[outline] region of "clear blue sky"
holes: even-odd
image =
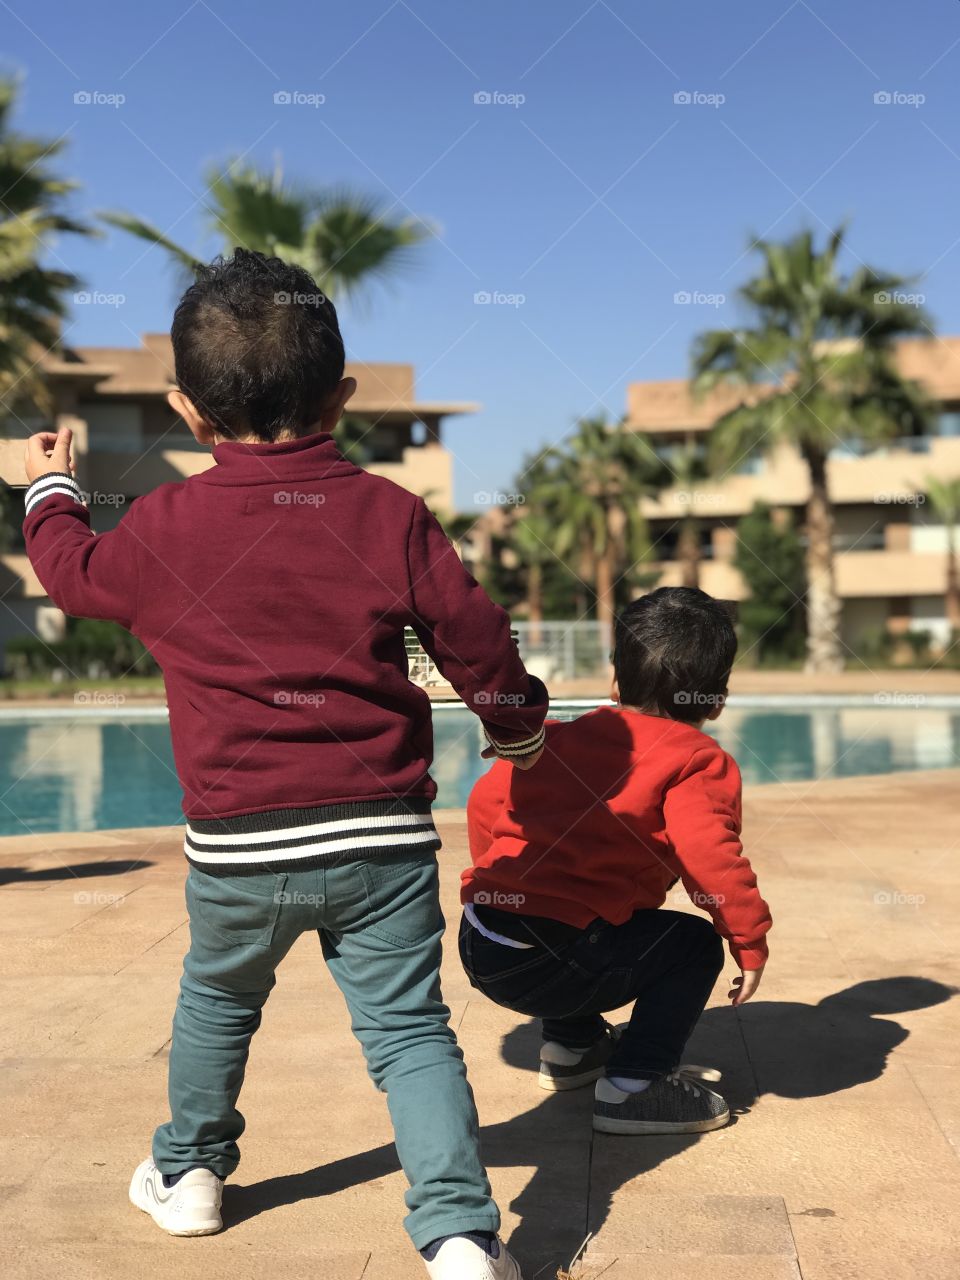
[[[204,0],[148,5],[11,0],[0,5],[6,68],[25,75],[19,127],[69,141],[62,167],[81,181],[77,211],[122,207],[147,217],[193,248],[214,247],[204,236],[201,172],[208,163],[241,153],[266,165],[279,154],[289,175],[318,183],[354,183],[437,223],[441,233],[408,273],[341,317],[351,356],[415,363],[422,397],[481,400],[483,413],[447,424],[461,507],[470,508],[477,490],[509,490],[522,453],[563,435],[577,416],[602,409],[619,416],[630,380],[684,376],[691,338],[701,328],[736,321],[735,290],[750,266],[742,254],[749,232],[777,235],[852,219],[850,255],[896,271],[925,273],[921,288],[942,332],[960,332],[960,89],[960,2],[915,0],[910,5],[751,0],[637,6],[622,0],[558,0],[538,4],[504,0],[358,0],[337,4]],[[112,230],[98,243],[64,239],[56,250],[93,291],[125,295],[124,305],[77,307],[71,343],[125,344],[168,325],[177,282],[162,253]],[[323,106],[274,105],[277,91],[326,95]],[[678,291],[728,295],[723,306],[674,304]],[[74,104],[77,91],[126,95],[122,106]],[[524,295],[522,306],[474,304],[481,291]],[[920,105],[874,103],[877,92],[926,96]],[[521,105],[474,103],[480,92],[525,96]],[[675,103],[677,93],[726,96],[722,105]]]

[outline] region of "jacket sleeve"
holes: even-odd
[[[742,969],[761,968],[767,959],[766,933],[771,927],[770,910],[758,891],[756,876],[741,847],[741,780],[735,761],[717,746],[698,750],[666,793],[663,806],[666,832],[675,852],[682,882],[693,902],[711,915],[718,933],[727,940],[731,954]]]
[[[90,515],[77,481],[68,474],[48,474],[37,479],[27,491],[24,530],[27,553],[39,580],[54,603],[70,616],[114,621],[131,630],[135,624],[139,578],[138,540],[134,533],[133,507],[114,530],[95,536],[90,527]]]
[[[508,614],[493,602],[463,565],[443,530],[420,498],[415,506],[408,542],[408,565],[413,618],[412,626],[427,653],[463,699],[465,705],[479,716],[489,740],[506,756],[524,756],[538,751],[543,745],[543,724],[549,700],[544,684],[526,672],[511,634]]]

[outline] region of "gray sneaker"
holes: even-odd
[[[726,1126],[730,1117],[729,1108],[721,1095],[705,1087],[703,1080],[719,1080],[719,1072],[684,1064],[640,1092],[633,1094],[620,1091],[605,1078],[597,1081],[592,1129],[602,1133],[644,1135],[651,1134],[685,1134],[711,1131]]]
[[[539,1087],[549,1091],[564,1091],[579,1088],[600,1079],[621,1035],[620,1029],[605,1023],[605,1030],[599,1039],[589,1048],[580,1054],[555,1042],[547,1041],[543,1043],[540,1054]]]

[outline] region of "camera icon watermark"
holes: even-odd
[[[526,499],[524,494],[516,493],[508,493],[497,490],[493,491],[478,491],[474,493],[473,498],[474,505],[481,506],[516,506],[523,505]]]
[[[526,900],[526,895],[519,893],[507,893],[496,890],[489,891],[485,890],[477,890],[473,895],[473,905],[482,905],[515,908],[522,907]]]
[[[273,700],[275,706],[307,706],[318,707],[324,705],[326,699],[324,694],[320,692],[297,690],[279,690],[274,693]]]
[[[283,506],[310,506],[317,507],[325,505],[326,494],[310,491],[289,490],[277,490],[273,496],[274,505]]]
[[[724,105],[727,100],[725,94],[716,92],[712,93],[697,91],[678,91],[673,94],[673,104],[680,105],[707,106],[716,109]]]
[[[273,92],[273,101],[275,105],[307,106],[314,108],[318,108],[326,103],[326,95],[318,92],[305,92],[297,90],[288,90]]]
[[[76,91],[73,95],[73,104],[80,106],[107,106],[117,109],[126,102],[126,96],[122,93],[107,93],[100,91]]]
[[[78,291],[73,294],[73,301],[75,305],[102,305],[118,307],[126,303],[126,295],[119,293],[110,293],[99,291]]]
[[[907,106],[917,109],[926,102],[926,95],[918,92],[911,93],[896,90],[892,91],[878,91],[873,93],[873,101],[875,105],[892,106]]]
[[[473,101],[475,105],[486,106],[508,106],[516,109],[522,106],[526,101],[526,95],[518,92],[507,93],[497,90],[492,91],[478,91],[473,94]]]
[[[680,290],[675,292],[673,296],[674,305],[700,305],[718,308],[726,304],[727,298],[725,294],[699,291]]]
[[[517,308],[525,304],[527,299],[525,294],[495,290],[494,291],[482,290],[474,293],[473,298],[474,305],[507,306]]]

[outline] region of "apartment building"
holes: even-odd
[[[905,340],[896,347],[896,361],[904,375],[919,382],[937,407],[928,435],[896,440],[882,448],[838,447],[829,458],[828,475],[836,513],[837,587],[843,602],[842,628],[844,641],[853,647],[865,633],[883,627],[895,633],[926,630],[939,642],[949,635],[949,622],[945,615],[946,531],[926,500],[927,478],[960,476],[960,337]],[[680,569],[675,557],[678,521],[692,512],[698,519],[701,544],[701,585],[705,591],[724,598],[741,599],[746,591],[733,562],[739,520],[760,500],[801,514],[809,493],[808,473],[797,451],[783,446],[763,457],[751,457],[721,481],[704,482],[691,492],[674,487],[646,509],[660,556],[661,584],[680,584]],[[627,394],[627,424],[648,434],[667,461],[676,448],[703,440],[715,420],[738,403],[738,393],[727,387],[702,400],[693,400],[686,380],[632,383]]]
[[[93,528],[102,533],[117,523],[129,502],[165,482],[181,480],[214,465],[209,450],[199,446],[166,404],[166,393],[173,388],[171,343],[168,334],[147,334],[138,348],[85,347],[64,351],[42,363],[52,408],[45,417],[0,424],[0,482],[8,486],[23,486],[23,437],[35,430],[72,427],[78,480],[90,497]],[[442,423],[445,418],[478,410],[473,402],[421,401],[416,398],[413,366],[401,363],[348,363],[347,373],[359,382],[348,412],[370,427],[363,443],[370,456],[369,468],[426,498],[437,512],[453,512],[452,456],[442,443]],[[24,555],[16,515],[13,546],[0,559],[0,655],[9,637],[30,630],[51,641],[63,634],[64,616],[50,603]]]

